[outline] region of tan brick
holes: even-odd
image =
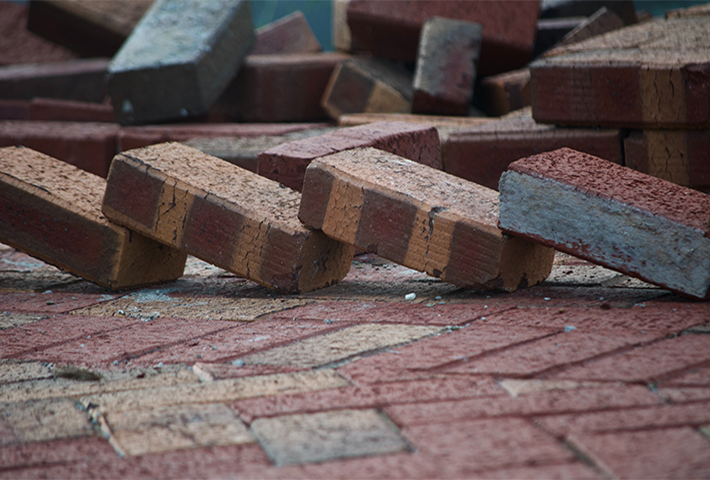
[[[300,193],[280,187],[277,183],[181,144],[167,143],[124,152],[115,157],[110,173],[103,208],[104,214],[112,220],[234,273],[273,289],[288,293],[305,292],[330,285],[341,280],[349,270],[354,249],[303,226],[297,217]]]
[[[120,289],[173,280],[182,275],[186,255],[107,221],[100,211],[101,199],[104,193],[105,181],[99,177],[30,149],[18,147],[0,148],[0,183],[2,187],[0,197],[0,241],[56,266],[108,288]]]
[[[53,374],[47,364],[40,362],[16,362],[4,360],[0,362],[0,384],[43,378],[49,378]]]
[[[481,79],[477,92],[477,96],[482,103],[481,108],[488,114],[494,116],[501,116],[523,108],[531,104],[529,85],[530,77],[530,71],[526,68],[491,76]]]
[[[551,271],[554,250],[504,235],[498,228],[498,196],[495,191],[429,168],[385,152],[373,149],[355,149],[315,160],[307,170],[299,218],[307,225],[322,229],[326,234],[401,264],[461,286],[479,288],[500,288],[511,291],[521,286],[532,285],[544,280]]]
[[[387,122],[401,122],[413,124],[419,124],[430,125],[438,127],[459,127],[476,126],[494,121],[496,119],[481,117],[467,117],[445,116],[426,115],[393,113],[355,113],[342,115],[338,119],[338,126],[356,126],[366,124],[386,121]]]
[[[31,323],[48,318],[47,316],[26,313],[0,312],[0,330],[4,330]]]
[[[23,442],[44,441],[60,438],[65,438],[92,435],[93,430],[87,414],[76,401],[65,399],[49,399],[29,402],[0,404],[0,417],[4,423],[10,427],[16,438]]]

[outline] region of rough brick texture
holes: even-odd
[[[633,128],[707,128],[710,124],[710,37],[706,34],[710,27],[710,16],[652,21],[618,30],[574,44],[554,49],[547,56],[531,64],[531,87],[533,116],[538,122],[565,125],[603,126]]]
[[[438,127],[459,127],[474,126],[484,124],[493,121],[494,119],[483,117],[438,116],[430,115],[408,114],[357,113],[339,116],[338,121],[338,126],[356,126],[360,125],[386,121],[393,122],[393,121],[424,125],[430,125]]]
[[[86,102],[80,102],[71,100],[51,99],[35,97],[30,101],[27,116],[27,120],[50,121],[92,122],[115,123],[115,116],[113,110],[110,105]]]
[[[531,59],[538,15],[540,10],[539,2],[518,1],[500,2],[439,1],[433,0],[412,1],[352,0],[349,5],[347,15],[352,38],[376,56],[412,62],[416,57],[420,31],[427,18],[437,16],[479,23],[483,28],[483,37],[481,50],[480,71],[484,75],[503,72],[524,66]]]
[[[294,53],[313,53],[320,52],[322,48],[310,27],[305,17],[301,11],[297,11],[260,28],[255,31],[256,39],[254,47],[249,54],[254,55],[281,54]]]
[[[412,112],[447,115],[467,115],[473,95],[473,88],[476,77],[476,63],[480,55],[481,35],[481,26],[475,23],[436,17],[426,21],[421,31],[416,68],[413,85]]]
[[[103,179],[30,149],[10,147],[0,150],[0,178],[3,185],[0,191],[0,240],[33,256],[108,288],[120,289],[173,280],[182,275],[186,255],[109,222],[101,215],[100,206],[106,183]]]
[[[480,126],[464,128],[451,132],[442,142],[442,155],[445,171],[449,173],[494,189],[498,188],[500,177],[512,162],[527,156],[564,147],[568,147],[598,156],[615,163],[622,163],[623,158],[619,131],[612,129],[564,129],[548,125],[536,124],[529,114],[517,117],[488,123]]]
[[[322,98],[321,103],[323,107],[332,118],[338,118],[341,114],[354,113],[407,113],[411,111],[412,93],[412,79],[410,74],[403,68],[396,64],[381,59],[361,58],[348,61],[337,65],[332,74]]]
[[[324,135],[285,144],[270,149],[259,155],[258,173],[299,191],[302,190],[305,172],[310,162],[316,158],[353,148],[372,147],[387,151],[439,170],[441,165],[438,134],[435,128],[425,125],[408,124],[399,122],[379,122],[371,124],[337,130]]]
[[[464,287],[513,290],[520,286],[533,285],[543,280],[550,272],[554,252],[550,249],[504,235],[496,228],[498,199],[494,191],[380,150],[368,148],[351,150],[315,160],[307,169],[299,217],[306,225],[321,229],[330,236],[406,266]]]
[[[567,45],[583,41],[589,38],[622,28],[624,27],[624,21],[617,15],[603,6],[596,12],[571,31],[560,41],[558,45]]]
[[[482,79],[477,91],[477,99],[480,106],[486,113],[492,116],[501,116],[530,105],[531,101],[529,88],[530,74],[529,69],[522,69],[491,76]]]
[[[304,292],[336,283],[346,275],[350,267],[353,249],[305,227],[298,222],[297,216],[300,194],[269,180],[194,149],[180,144],[163,144],[118,154],[114,159],[102,210],[109,218],[236,274],[282,292]]]
[[[710,196],[664,181],[571,149],[561,149],[513,162],[500,181],[501,201],[500,226],[504,230],[544,244],[685,295],[700,298],[708,297],[710,285],[710,229],[707,218],[710,207]]]
[[[118,120],[123,124],[144,123],[174,119],[207,113],[208,109],[234,78],[244,58],[255,40],[248,1],[206,0],[195,2],[184,0],[157,0],[141,20],[113,59],[109,68],[108,88]]]

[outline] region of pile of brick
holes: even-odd
[[[26,20],[26,30],[13,30],[45,45],[40,63],[20,64],[16,59],[0,69],[0,158],[1,241],[110,288],[126,288],[178,278],[187,253],[282,293],[305,292],[337,283],[347,274],[355,247],[466,288],[512,290],[544,281],[550,271],[555,248],[693,297],[706,299],[710,285],[710,196],[684,187],[710,188],[710,16],[706,7],[671,12],[666,19],[640,21],[632,2],[524,1],[334,1],[335,53],[324,52],[301,13],[254,30],[248,0],[99,2],[39,0],[27,6],[8,4],[0,7]]]

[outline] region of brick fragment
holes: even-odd
[[[567,45],[583,41],[589,38],[625,27],[622,19],[612,11],[608,10],[606,7],[602,7],[572,30],[560,41],[558,45]]]
[[[426,19],[436,16],[478,23],[484,28],[479,67],[481,74],[488,75],[523,67],[529,60],[532,53],[537,18],[540,10],[540,2],[515,1],[502,3],[496,2],[442,1],[430,0],[402,1],[381,0],[352,0],[349,4],[347,13],[349,26],[353,39],[358,41],[365,50],[372,52],[375,56],[405,61],[415,61],[420,31]]]
[[[108,87],[118,120],[121,124],[144,123],[182,118],[192,115],[204,114],[236,75],[238,69],[255,40],[248,1],[207,0],[198,2],[186,0],[157,0],[139,23],[113,59],[109,68]]]
[[[110,105],[104,104],[66,100],[35,97],[30,101],[28,110],[27,119],[37,121],[59,121],[82,122],[91,122],[114,123],[116,119],[113,110]]]
[[[249,54],[254,55],[281,54],[294,53],[313,53],[320,52],[322,48],[310,27],[306,18],[301,11],[297,11],[282,18],[255,30],[256,39],[254,47]]]
[[[435,17],[426,21],[422,27],[413,86],[413,96],[412,111],[418,113],[449,115],[466,115],[473,96],[473,88],[476,77],[476,63],[480,55],[482,29],[478,23]]]
[[[577,28],[585,21],[586,17],[561,17],[563,18],[541,19],[537,21],[537,30],[534,49],[533,56],[536,57],[548,50],[562,40],[568,34],[573,30]]]
[[[706,34],[710,27],[710,17],[692,17],[648,22],[621,29],[577,43],[556,48],[530,65],[533,116],[537,122],[564,125],[602,126],[630,128],[708,128],[710,124],[710,75],[710,39]]]
[[[82,59],[40,64],[13,65],[0,68],[0,98],[30,100],[39,94],[46,98],[57,98],[90,102],[101,102],[105,95],[105,77],[110,60],[100,59]]]
[[[462,127],[479,125],[494,121],[494,119],[479,117],[437,116],[433,115],[372,113],[356,113],[341,115],[338,119],[338,126],[355,126],[372,123],[385,121],[392,122],[403,122],[412,124],[431,125],[438,127]]]
[[[626,166],[647,174],[685,186],[696,188],[710,188],[710,130],[646,130],[632,133],[624,141],[624,154]]]
[[[104,214],[117,223],[128,225],[142,233],[241,276],[282,292],[305,292],[338,282],[348,273],[354,249],[305,227],[298,222],[297,216],[300,194],[238,167],[183,145],[170,143],[120,153],[113,161],[103,207]]]
[[[530,74],[529,69],[522,69],[483,78],[478,86],[477,97],[482,108],[488,115],[495,116],[501,116],[523,108],[531,104],[530,92],[529,88]]]
[[[30,149],[10,147],[0,150],[1,177],[3,185],[0,201],[4,206],[0,210],[0,241],[70,272],[111,289],[119,289],[172,280],[182,275],[186,255],[152,241],[127,229],[110,224],[100,213],[100,204],[106,183],[100,178]]]
[[[106,0],[99,2],[80,0],[38,0],[29,3],[28,30],[80,54],[85,57],[112,57],[119,49],[140,19],[152,4],[154,0],[134,0],[128,1]]]
[[[238,75],[218,100],[212,111],[238,121],[249,122],[280,122],[307,121],[327,119],[328,115],[321,105],[321,100],[333,72],[337,65],[350,58],[344,54],[332,53],[300,53],[247,56]]]
[[[299,217],[306,225],[321,229],[328,235],[406,266],[464,287],[513,290],[521,286],[533,285],[546,278],[551,269],[554,252],[550,249],[504,235],[496,228],[498,199],[494,191],[380,150],[368,148],[347,151],[314,160],[307,169]]]
[[[352,113],[407,113],[411,112],[412,93],[412,77],[404,68],[382,59],[362,58],[348,61],[336,66],[327,85],[321,101],[322,106],[332,118],[338,118],[341,114]]]
[[[517,117],[487,123],[483,125],[461,129],[449,133],[442,141],[442,155],[445,172],[494,189],[498,188],[500,177],[511,163],[521,158],[541,152],[567,147],[599,156],[615,163],[622,163],[622,144],[619,130],[611,129],[599,129],[559,128],[549,125],[537,124],[528,113]]]
[[[301,192],[306,169],[313,159],[354,148],[369,147],[381,149],[437,169],[441,168],[438,133],[434,127],[394,122],[380,122],[371,124],[337,130],[321,136],[289,143],[272,148],[259,155],[258,173],[276,181]]]
[[[710,209],[710,196],[664,181],[571,149],[561,149],[513,162],[500,181],[501,201],[500,226],[503,230],[541,243],[687,296],[706,299],[710,293],[710,227],[707,223],[707,213]]]
[[[542,0],[540,18],[555,18],[577,16],[589,17],[601,8],[604,7],[613,12],[623,20],[626,26],[637,23],[638,19],[635,6],[633,0]]]

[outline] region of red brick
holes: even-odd
[[[291,293],[308,291],[337,283],[348,273],[354,249],[300,225],[296,216],[301,194],[281,187],[277,183],[186,146],[178,144],[162,144],[119,154],[114,158],[103,206],[103,213],[112,220],[158,240],[269,288]]]
[[[643,478],[650,479],[687,478],[707,478],[710,467],[710,443],[697,432],[689,428],[669,429],[597,435],[576,435],[571,438],[572,443],[597,465],[601,466],[604,472],[615,478]]]
[[[551,335],[551,331],[521,327],[513,329],[488,325],[478,326],[475,321],[472,325],[411,344],[360,359],[338,369],[339,373],[358,384],[378,383],[399,380],[422,378],[429,378],[446,373],[448,366],[462,364],[479,356],[485,359],[487,354],[501,350],[505,352],[509,348]]]
[[[538,124],[528,114],[513,118],[504,119],[478,126],[462,128],[448,134],[442,142],[442,154],[445,172],[497,190],[500,178],[512,162],[528,156],[565,147],[595,155],[618,164],[623,163],[622,144],[619,130],[565,129],[547,125]]]
[[[27,116],[27,120],[44,121],[92,122],[98,122],[111,123],[115,122],[115,117],[111,105],[67,100],[40,98],[35,97],[30,103]]]
[[[490,471],[485,471],[484,475],[486,479],[503,479],[532,480],[537,479],[544,480],[563,480],[572,478],[581,480],[584,479],[590,479],[601,480],[603,477],[590,467],[579,461],[564,464],[536,465],[525,467],[512,468]]]
[[[437,17],[426,20],[422,27],[413,86],[413,95],[412,112],[448,115],[467,115],[473,96],[473,88],[476,77],[476,63],[480,54],[482,30],[480,24]]]
[[[698,367],[682,373],[670,377],[661,382],[662,386],[701,387],[710,387],[710,366],[705,366],[703,367]]]
[[[97,437],[83,437],[85,438],[65,439],[43,442],[34,442],[0,447],[0,464],[3,470],[22,469],[50,465],[58,465],[84,461],[88,458],[96,459],[100,458],[105,461],[115,461],[116,453],[105,439]]]
[[[677,403],[684,403],[701,401],[710,401],[710,388],[706,388],[690,387],[686,388],[682,387],[678,387],[674,388],[658,388],[658,394],[668,402]]]
[[[622,28],[624,27],[624,22],[617,14],[603,6],[566,35],[558,45],[566,45],[583,41],[589,38]]]
[[[554,253],[549,249],[503,235],[496,227],[498,200],[494,191],[380,150],[369,148],[351,150],[317,159],[307,168],[299,217],[306,225],[322,230],[328,235],[403,265],[460,286],[481,289],[501,289],[512,291],[519,287],[539,283],[549,274]]]
[[[389,406],[384,410],[395,423],[402,427],[424,424],[448,424],[468,420],[493,417],[538,417],[556,414],[566,414],[569,419],[576,415],[596,411],[612,410],[624,408],[658,405],[663,401],[644,386],[611,386],[595,388],[575,388],[568,390],[553,390],[522,395],[514,398],[509,396],[493,396],[440,402],[414,403]]]
[[[582,16],[590,16],[603,7],[607,8],[623,19],[626,25],[636,24],[638,20],[633,0],[559,0],[552,2],[544,2],[540,15],[541,18],[552,18]]]
[[[533,116],[538,122],[565,125],[600,126],[626,128],[708,128],[710,121],[708,74],[710,59],[706,32],[710,27],[710,17],[690,18],[652,21],[622,29],[578,43],[558,48],[531,64],[531,85]]]
[[[110,289],[122,289],[174,280],[182,275],[186,259],[186,255],[109,222],[101,213],[101,200],[107,184],[103,179],[60,161],[27,148],[8,147],[0,151],[0,182],[4,185],[0,197],[0,241],[65,270]]]
[[[568,149],[562,149],[513,162],[500,181],[501,198],[500,227],[505,231],[553,247],[559,250],[641,279],[683,295],[702,299],[710,295],[710,226],[707,219],[710,208],[710,196],[632,170],[595,157]]]
[[[328,115],[321,106],[320,102],[335,66],[348,59],[347,55],[336,53],[288,53],[290,54],[249,55],[245,60],[236,78],[212,107],[212,111],[243,122],[285,122],[327,119]]]
[[[378,122],[376,123],[341,129],[320,136],[283,144],[265,151],[259,155],[258,173],[299,191],[301,191],[306,170],[311,161],[317,158],[350,149],[364,147],[371,147],[386,151],[434,168],[441,168],[438,133],[435,128],[427,125],[410,124],[399,122]]]
[[[710,130],[687,131],[679,130],[647,130],[639,132],[634,132],[624,140],[624,147],[625,165],[632,169],[685,186],[696,188],[710,188]]]
[[[86,307],[95,304],[116,298],[116,295],[96,294],[55,292],[41,293],[19,293],[0,293],[0,303],[3,311],[34,313],[52,313],[56,314],[67,313],[73,310]]]
[[[25,120],[28,118],[29,106],[29,102],[25,100],[0,100],[0,120]]]
[[[646,345],[640,348],[595,360],[586,363],[578,366],[573,366],[552,375],[551,378],[564,379],[639,382],[650,382],[681,370],[695,367],[710,361],[710,335],[685,335],[680,337]]]
[[[420,31],[425,19],[436,16],[480,23],[483,28],[483,39],[481,49],[480,72],[484,75],[506,71],[524,66],[531,57],[536,28],[536,22],[540,9],[540,3],[523,1],[500,3],[495,2],[439,1],[388,1],[352,0],[348,7],[348,23],[353,38],[374,55],[398,60],[411,61],[415,60]]]
[[[483,78],[477,87],[476,96],[481,108],[490,116],[501,116],[523,108],[531,104],[529,85],[530,77],[530,71],[526,68]]]
[[[322,50],[321,46],[310,27],[306,18],[301,11],[297,11],[282,18],[255,30],[256,40],[254,47],[249,54],[254,55],[279,54],[296,53],[316,53]]]

